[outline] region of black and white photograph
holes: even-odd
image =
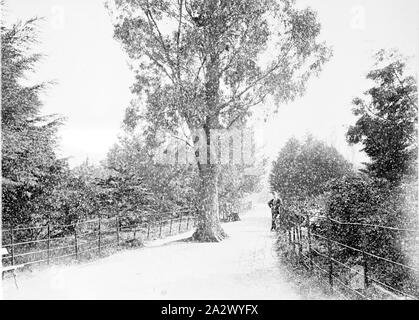
[[[262,301],[317,300],[419,300],[418,127],[417,61],[419,46],[419,1],[409,0],[1,0],[1,265],[0,300],[154,300],[150,319],[230,317],[269,319]]]

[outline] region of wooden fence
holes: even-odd
[[[418,261],[413,261],[415,266],[386,257],[372,251],[372,243],[368,243],[366,235],[367,229],[372,229],[376,232],[398,233],[397,237],[405,242],[410,240],[411,254],[417,259],[419,236],[419,230],[399,228],[372,224],[343,222],[326,216],[316,216],[317,224],[308,214],[296,215],[288,222],[288,226],[278,229],[278,245],[285,257],[294,263],[301,264],[312,273],[318,275],[322,281],[326,282],[331,291],[345,298],[372,299],[407,299],[418,300],[419,276]],[[363,234],[362,246],[356,247],[343,243],[334,237],[332,229],[337,226],[341,228],[349,227],[357,229]],[[394,285],[399,280],[395,274],[404,275],[408,278],[403,285]],[[315,229],[319,220],[323,220],[326,230],[319,231]]]
[[[51,223],[45,225],[26,227],[2,228],[2,247],[7,249],[8,254],[2,257],[3,266],[14,265],[23,265],[27,266],[45,263],[50,264],[62,260],[78,260],[100,256],[106,251],[107,253],[120,247],[135,246],[144,241],[165,237],[189,230],[195,226],[196,220],[188,210],[177,212],[177,217],[157,220],[152,222],[130,223],[124,225],[121,221],[121,217],[117,216],[106,218],[100,215],[96,218],[64,225]]]

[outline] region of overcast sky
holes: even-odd
[[[5,13],[8,21],[36,16],[46,18],[40,25],[41,43],[38,50],[46,55],[38,69],[35,80],[57,80],[57,85],[50,89],[44,98],[45,104],[44,113],[60,113],[68,119],[59,132],[60,138],[60,156],[70,156],[71,165],[79,164],[88,157],[90,161],[97,162],[104,158],[110,146],[116,141],[125,109],[132,97],[129,88],[133,82],[133,76],[127,65],[125,56],[120,46],[113,38],[113,28],[102,0],[7,0]],[[258,142],[272,158],[290,136],[303,137],[306,133],[311,133],[337,147],[348,159],[357,163],[366,159],[356,149],[347,146],[344,135],[349,125],[354,123],[350,101],[369,87],[364,79],[373,62],[372,55],[381,48],[398,48],[402,54],[415,57],[418,50],[418,26],[419,0],[302,0],[298,2],[300,6],[310,6],[317,11],[322,25],[322,37],[333,49],[334,55],[318,78],[311,80],[304,97],[288,105],[281,106],[278,113],[269,118],[267,122],[255,120]],[[416,69],[413,58],[412,67]]]

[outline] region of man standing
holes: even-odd
[[[282,204],[282,202],[280,198],[277,193],[278,192],[273,192],[273,199],[272,199],[268,202],[268,206],[271,208],[272,222],[271,231],[275,231],[277,227],[276,222],[276,220],[279,215],[280,208]]]

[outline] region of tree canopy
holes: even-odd
[[[386,179],[397,184],[406,175],[417,177],[417,123],[418,119],[417,110],[417,84],[414,76],[405,74],[406,62],[398,53],[393,51],[387,52],[382,50],[376,54],[375,68],[368,73],[367,78],[373,81],[375,85],[366,91],[363,98],[357,98],[353,100],[354,107],[353,112],[358,118],[356,124],[350,127],[347,133],[347,139],[349,143],[354,144],[361,143],[364,147],[363,149],[372,161],[366,164],[368,173],[376,177]]]
[[[61,121],[56,115],[41,115],[42,103],[39,94],[48,87],[48,83],[39,83],[32,85],[25,84],[29,73],[33,71],[42,55],[30,53],[33,46],[37,41],[36,19],[31,19],[25,22],[19,22],[11,26],[7,26],[2,23],[1,30],[1,51],[2,131],[2,170],[3,220],[12,223],[21,223],[31,221],[30,211],[38,212],[40,203],[35,200],[46,192],[58,181],[58,177],[65,166],[64,162],[57,159],[54,150],[56,142],[56,131]]]
[[[160,0],[124,1],[116,0],[114,8],[115,26],[115,36],[123,45],[130,58],[135,61],[134,65],[137,72],[136,82],[133,87],[134,93],[146,94],[150,120],[165,128],[172,128],[186,123],[191,127],[201,127],[210,119],[216,122],[209,124],[215,127],[219,126],[230,127],[235,121],[243,120],[253,106],[263,102],[267,95],[274,94],[277,102],[290,101],[303,91],[304,85],[310,74],[318,72],[329,56],[329,51],[323,43],[318,43],[316,39],[320,31],[315,12],[310,9],[299,10],[294,7],[294,1],[275,1],[271,0],[259,1],[196,1],[164,1]],[[270,46],[270,59],[261,56]]]
[[[204,130],[206,139],[194,139],[193,144],[206,145],[207,151],[205,158],[203,153],[195,152],[201,181],[199,185],[202,217],[197,228],[205,230],[199,238],[218,240],[223,232],[217,220],[218,197],[217,193],[218,165],[211,162],[211,130],[243,125],[255,106],[264,103],[269,95],[275,98],[276,105],[289,102],[304,92],[305,84],[311,75],[316,75],[330,56],[330,51],[325,44],[318,41],[320,26],[315,12],[309,8],[297,9],[293,0],[264,0],[260,1],[246,0],[225,1],[221,0],[181,0],[177,1],[163,0],[115,0],[108,3],[115,26],[115,38],[121,42],[131,61],[137,77],[131,90],[146,102],[145,118],[153,129],[148,131],[153,133],[157,129],[171,131],[174,135],[186,130],[184,140],[192,140],[187,131]]]
[[[335,148],[330,146],[309,136],[302,144],[296,138],[291,138],[280,151],[276,159],[273,163],[269,179],[272,191],[277,191],[284,199],[301,199],[322,194],[326,189],[327,182],[333,179],[341,177],[351,172],[351,164],[343,158]]]

